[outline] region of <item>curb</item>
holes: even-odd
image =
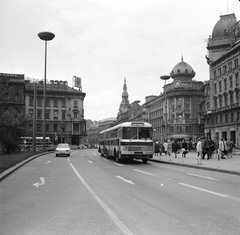
[[[15,171],[19,168],[24,165],[28,162],[32,160],[33,160],[33,159],[46,154],[46,152],[42,152],[44,153],[37,154],[31,157],[30,157],[27,159],[9,168],[0,174],[0,181],[1,181],[6,177]],[[49,150],[48,153],[50,152]]]
[[[181,163],[171,162],[163,161],[155,159],[149,159],[149,161],[151,161],[167,164],[177,165],[185,167],[200,169],[205,170],[220,172],[225,173],[236,175],[240,175],[240,172],[228,170],[221,169],[208,167],[204,167],[199,165],[193,165]]]

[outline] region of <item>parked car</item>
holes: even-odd
[[[71,148],[70,148],[69,144],[65,143],[61,143],[59,144],[58,144],[55,150],[56,157],[62,155],[70,156],[71,152]]]

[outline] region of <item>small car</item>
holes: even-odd
[[[55,150],[56,157],[62,155],[70,156],[71,152],[71,148],[70,148],[69,144],[65,143],[61,143],[59,144],[58,144]]]

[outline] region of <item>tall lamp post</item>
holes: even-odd
[[[41,32],[37,34],[39,35],[38,36],[41,40],[45,41],[45,56],[44,73],[44,95],[43,93],[44,98],[43,103],[44,101],[43,108],[43,151],[45,151],[46,141],[46,79],[47,61],[47,41],[53,40],[52,39],[56,36],[53,33],[49,32]]]
[[[171,78],[170,77],[169,75],[164,75],[159,77],[161,78],[161,79],[165,81],[164,91],[165,95],[165,114],[164,112],[165,118],[165,140],[167,140],[167,101],[166,86],[166,81]]]

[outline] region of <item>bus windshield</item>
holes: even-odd
[[[122,134],[122,139],[152,139],[152,128],[140,127],[123,127]]]

